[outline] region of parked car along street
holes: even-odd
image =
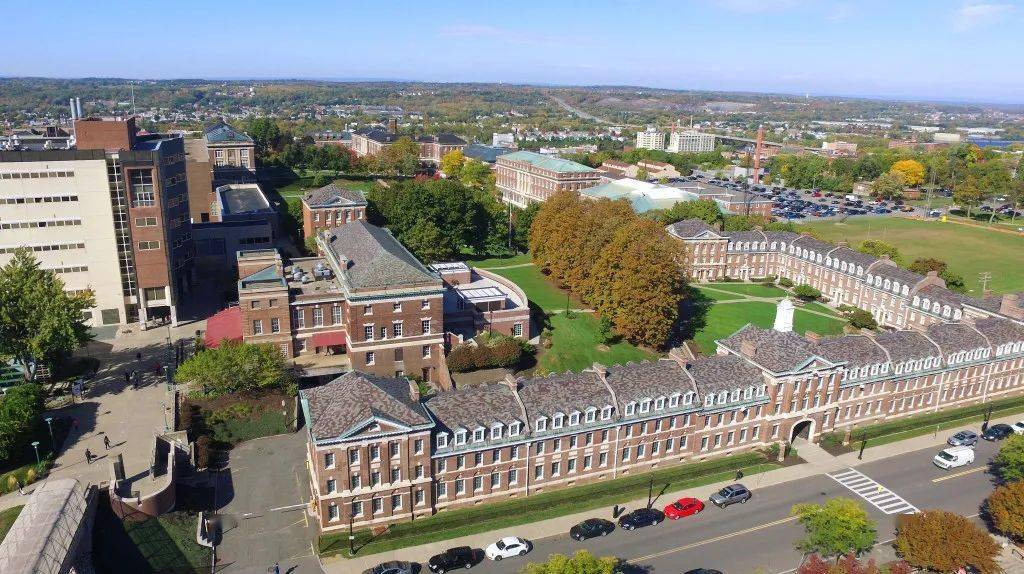
[[[991,426],[981,434],[983,439],[990,441],[995,441],[1002,440],[1015,433],[1009,424],[1000,423]]]
[[[529,552],[529,543],[524,539],[517,537],[505,537],[488,546],[485,550],[485,555],[489,560],[500,561],[505,557],[522,556]]]
[[[615,525],[610,521],[597,518],[590,518],[572,527],[569,533],[571,538],[580,541],[599,536],[605,536],[615,530]]]
[[[476,552],[471,548],[466,546],[447,549],[442,553],[435,555],[428,560],[428,568],[433,572],[440,574],[460,568],[470,569],[476,562]]]
[[[972,446],[977,444],[978,436],[975,432],[967,430],[962,430],[951,436],[946,442],[951,446]]]
[[[620,517],[618,522],[620,527],[631,531],[643,527],[656,525],[664,520],[664,514],[660,511],[649,508],[639,508]]]
[[[664,512],[666,517],[673,520],[697,514],[704,510],[704,503],[698,499],[694,498],[682,498],[670,504],[665,507]]]
[[[710,502],[721,508],[725,508],[736,503],[744,503],[752,497],[752,493],[743,485],[738,483],[725,487],[710,497]]]

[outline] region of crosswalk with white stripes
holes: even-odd
[[[857,470],[849,468],[848,469],[826,475],[859,496],[887,515],[898,514],[912,514],[920,510],[898,495]]]

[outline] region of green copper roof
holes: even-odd
[[[594,172],[598,170],[579,163],[555,157],[546,156],[538,153],[527,151],[519,151],[499,156],[499,158],[514,161],[522,161],[527,162],[539,168],[561,173],[572,172]]]

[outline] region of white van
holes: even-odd
[[[860,198],[856,195],[852,194],[848,194],[843,198],[848,201],[853,202],[858,201]]]
[[[967,465],[973,463],[975,459],[975,453],[972,447],[965,446],[947,448],[939,452],[933,459],[933,463],[940,468],[949,469]]]

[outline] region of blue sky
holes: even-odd
[[[0,76],[176,78],[366,78],[461,81],[639,85],[665,88],[851,95],[1024,103],[1024,0],[853,0],[557,1],[517,0],[512,2],[267,0],[178,0],[88,3],[57,0],[7,2],[4,8],[6,56],[0,62]]]

